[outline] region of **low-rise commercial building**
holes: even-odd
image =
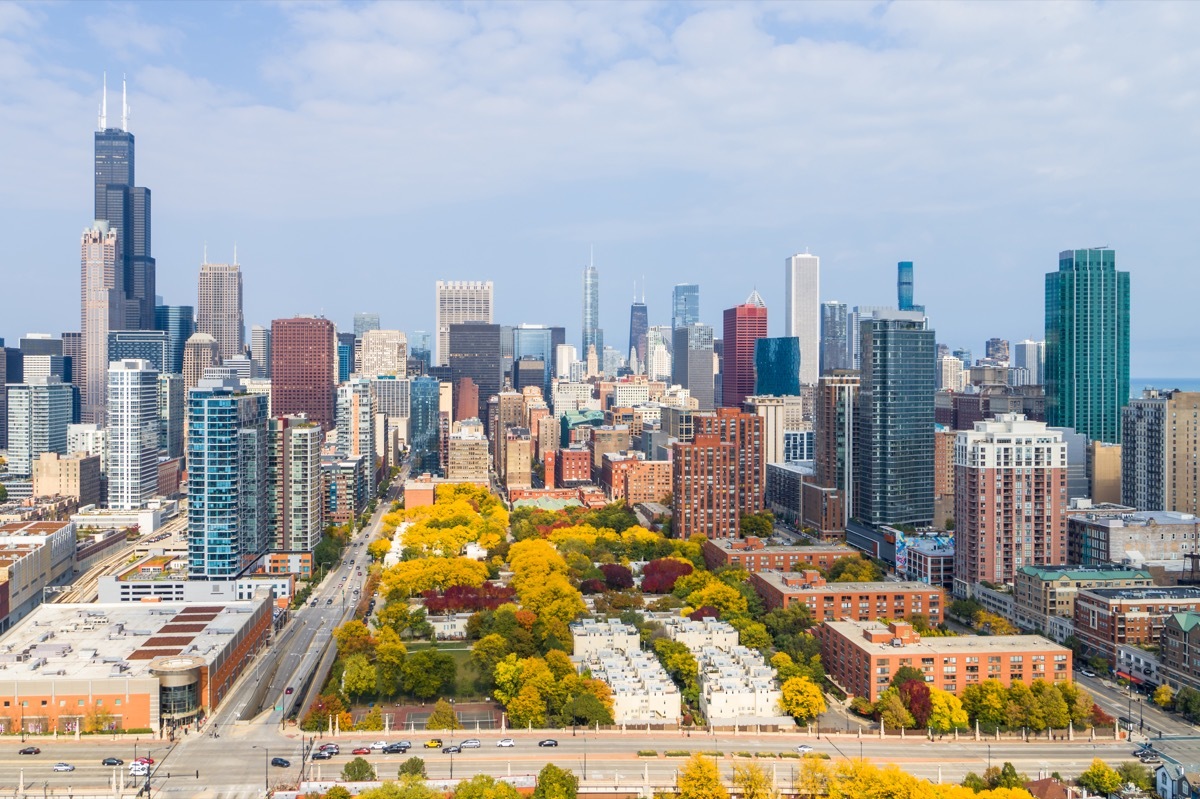
[[[1166,618],[1162,628],[1158,675],[1162,681],[1177,691],[1184,686],[1200,690],[1200,614],[1191,610],[1172,614]]]
[[[262,593],[247,601],[223,603],[44,604],[6,634],[0,657],[0,732],[13,733],[19,725],[27,733],[115,730],[150,730],[155,733],[194,721],[216,709],[255,654],[266,644],[272,618],[269,595]]]
[[[1116,566],[1035,566],[1025,565],[1015,571],[1013,588],[1015,623],[1026,629],[1048,631],[1050,617],[1074,618],[1075,596],[1081,590],[1097,588],[1122,588],[1145,587],[1155,585],[1152,576],[1148,571]]]
[[[702,551],[707,567],[712,570],[727,566],[733,566],[752,572],[763,570],[777,570],[788,571],[797,567],[827,570],[838,558],[859,556],[859,550],[840,544],[827,544],[800,546],[771,545],[759,538],[748,536],[742,539],[729,539],[707,540],[702,543]]]
[[[909,619],[915,614],[925,615],[931,624],[941,624],[946,603],[945,589],[917,582],[845,582],[829,583],[814,570],[799,572],[759,571],[750,574],[750,582],[768,609],[787,608],[797,603],[807,607],[816,621],[842,620]]]
[[[875,703],[901,667],[909,666],[923,672],[928,685],[959,695],[970,685],[993,679],[1007,686],[1018,681],[1028,685],[1038,678],[1053,683],[1071,681],[1072,650],[1041,637],[1024,635],[937,637],[924,639],[906,622],[869,622],[843,621],[823,623],[814,630],[820,644],[822,660],[830,677],[847,692]]]
[[[906,549],[905,576],[908,580],[940,587],[948,591],[952,588],[953,582],[955,549],[953,543],[944,543],[937,540],[920,540],[908,544]]]
[[[1118,647],[1122,645],[1141,645],[1158,646],[1165,620],[1172,614],[1189,611],[1200,612],[1200,588],[1179,586],[1138,588],[1107,588],[1080,590],[1076,596],[1074,616],[1075,635],[1087,649],[1116,662]]]

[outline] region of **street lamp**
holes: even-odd
[[[584,745],[583,758],[583,763],[582,776],[583,780],[587,780],[587,727],[585,726],[583,733],[583,741]]]
[[[988,765],[988,769],[990,770],[992,766],[991,755],[991,748],[990,744],[987,745]]]
[[[269,777],[269,748],[264,746],[264,771],[264,788],[269,794],[269,786],[270,782]],[[252,748],[260,748],[256,745],[253,745]]]

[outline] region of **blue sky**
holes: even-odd
[[[1194,310],[1200,90],[1196,90],[1200,4],[1101,3],[868,3],[295,4],[291,3],[0,4],[1,214],[6,223],[0,337],[78,327],[78,236],[91,219],[91,140],[104,70],[111,89],[128,75],[139,182],[153,190],[153,243],[161,293],[170,304],[193,304],[200,255],[226,261],[236,241],[245,276],[247,325],[294,314],[323,313],[348,328],[354,311],[379,311],[387,328],[430,329],[435,279],[494,279],[498,321],[562,324],[578,339],[582,268],[594,244],[606,340],[624,348],[634,283],[644,276],[652,324],[667,322],[671,284],[699,281],[706,322],[758,289],[770,308],[772,333],[782,333],[783,258],[806,248],[822,257],[822,298],[867,305],[893,303],[896,261],[915,260],[917,300],[926,305],[940,341],[981,352],[985,338],[1042,336],[1043,278],[1064,248],[1109,245],[1133,278],[1133,374],[1196,376],[1200,317]]]

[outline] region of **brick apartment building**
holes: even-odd
[[[916,582],[867,582],[829,583],[814,570],[791,572],[760,570],[750,574],[750,582],[768,609],[787,608],[798,603],[806,606],[816,621],[908,619],[914,614],[924,614],[932,624],[941,624],[946,603],[946,592],[941,588]]]
[[[671,462],[646,460],[641,453],[633,452],[605,453],[600,483],[611,501],[623,501],[628,506],[646,502],[659,502],[671,492]]]
[[[790,571],[798,566],[826,570],[839,558],[860,556],[859,551],[843,544],[826,544],[807,546],[770,546],[760,538],[749,536],[742,539],[725,539],[704,541],[702,545],[702,552],[707,566],[711,571],[726,566],[734,566],[752,572],[765,570]]]
[[[1122,645],[1158,645],[1166,619],[1174,613],[1200,611],[1200,588],[1174,586],[1139,588],[1109,588],[1082,590],[1076,594],[1074,614],[1075,634],[1088,650],[1098,653],[1116,663],[1118,647]]]

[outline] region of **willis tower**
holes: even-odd
[[[95,219],[107,221],[110,228],[117,231],[117,263],[122,270],[125,295],[126,316],[123,322],[124,329],[140,329],[151,330],[155,328],[155,261],[151,255],[151,193],[148,188],[135,186],[135,138],[128,130],[129,111],[123,80],[122,89],[122,107],[120,128],[107,126],[107,89],[105,85],[97,130],[95,134]],[[122,320],[113,320],[112,329],[120,329]]]

